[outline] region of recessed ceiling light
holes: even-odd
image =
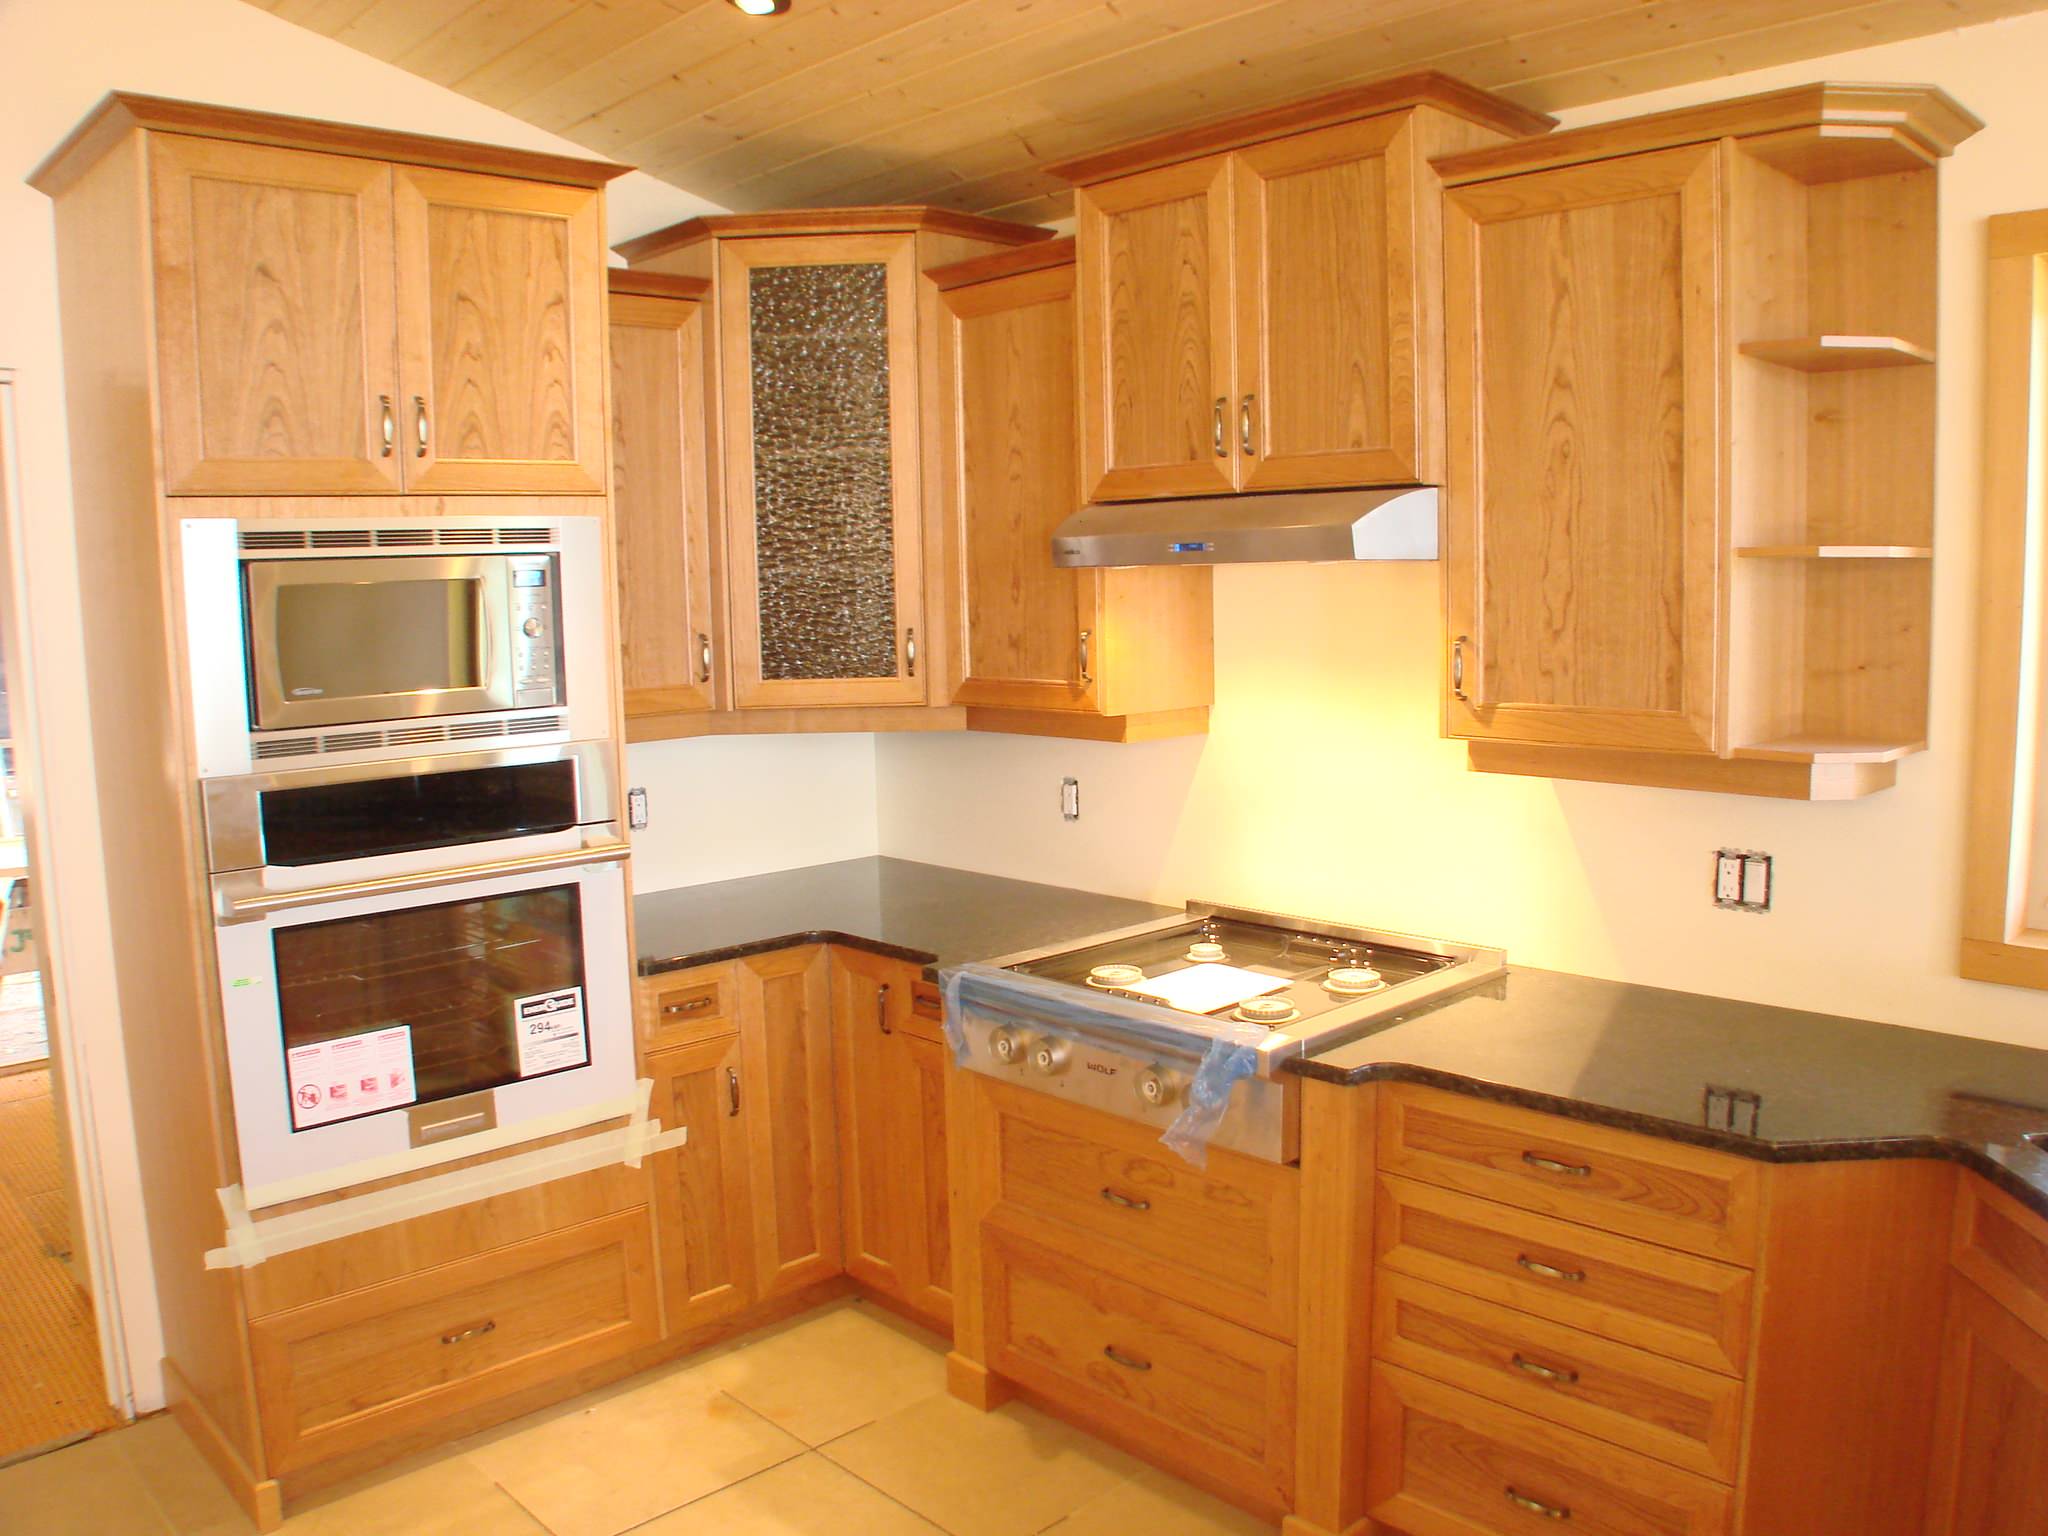
[[[750,16],[768,16],[786,12],[790,8],[791,0],[728,0],[735,8]]]

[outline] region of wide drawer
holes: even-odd
[[[1459,1387],[1718,1481],[1732,1483],[1736,1477],[1741,1428],[1741,1381],[1388,1271],[1375,1280],[1373,1357]]]
[[[640,978],[636,986],[636,1007],[641,1045],[648,1051],[677,1047],[736,1030],[732,965],[720,964]]]
[[[1282,1339],[1292,1339],[1296,1325],[1299,1224],[1298,1174],[1290,1168],[1212,1149],[1205,1169],[1196,1169],[1160,1145],[1155,1131],[1085,1108],[998,1084],[988,1090],[995,1123],[997,1198],[990,1218],[1046,1246],[1072,1253],[1152,1289]]]
[[[1375,1253],[1382,1267],[1696,1365],[1738,1376],[1747,1371],[1753,1278],[1749,1271],[1430,1186],[1383,1176],[1378,1183]]]
[[[1284,1509],[1292,1498],[1295,1360],[1293,1348],[1006,1234],[992,1233],[987,1236],[987,1325],[992,1367],[1000,1374],[1056,1400],[1206,1482],[1235,1489],[1261,1505]]]
[[[1699,1536],[1724,1536],[1730,1527],[1731,1493],[1720,1485],[1438,1383],[1386,1366],[1375,1366],[1371,1397],[1367,1508],[1371,1518],[1410,1536]]]
[[[462,1408],[585,1368],[656,1340],[659,1332],[650,1221],[644,1207],[260,1320],[250,1327],[259,1401],[272,1473],[284,1472],[370,1445]]]
[[[1752,1266],[1756,1260],[1762,1168],[1744,1159],[1437,1091],[1396,1084],[1380,1100],[1378,1163],[1380,1170],[1729,1262]]]
[[[1951,1254],[1953,1265],[2043,1336],[2048,1338],[2048,1223],[1976,1175],[1965,1175],[1960,1182]]]

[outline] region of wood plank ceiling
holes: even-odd
[[[1236,0],[796,0],[782,17],[748,18],[724,0],[246,0],[252,4],[733,209],[923,202],[1029,220],[1063,216],[1071,198],[1038,164],[1410,68],[1434,67],[1538,109],[1557,109],[2046,8],[2048,0]]]

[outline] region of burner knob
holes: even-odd
[[[998,1063],[1005,1065],[1021,1065],[1025,1057],[1024,1043],[1013,1030],[999,1027],[993,1030],[989,1038],[990,1053]]]
[[[1065,1069],[1069,1062],[1071,1054],[1071,1043],[1058,1037],[1046,1036],[1040,1038],[1032,1044],[1029,1053],[1030,1064],[1040,1074],[1046,1076],[1057,1075]]]
[[[1159,1108],[1167,1106],[1180,1096],[1181,1081],[1177,1075],[1149,1067],[1141,1072],[1134,1081],[1140,1102],[1151,1108]]]

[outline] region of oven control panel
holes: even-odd
[[[554,555],[513,556],[509,560],[513,708],[546,707],[561,702],[561,663],[557,618],[558,562]]]

